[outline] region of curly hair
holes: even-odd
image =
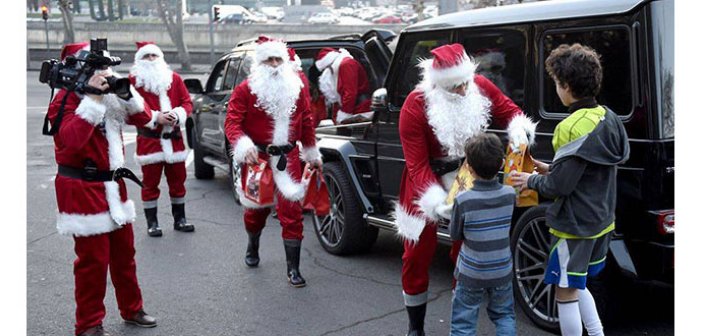
[[[545,62],[546,70],[551,77],[556,79],[562,87],[567,86],[574,98],[581,99],[596,96],[600,91],[603,73],[600,61],[601,56],[592,48],[576,43],[571,45],[563,44],[551,51]]]

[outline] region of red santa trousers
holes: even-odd
[[[101,325],[105,314],[104,298],[106,292],[108,268],[115,291],[118,306],[122,319],[128,319],[133,317],[135,313],[141,309],[143,305],[141,293],[137,280],[135,254],[132,225],[127,223],[123,228],[107,233],[84,237],[74,237],[74,249],[77,257],[74,263],[76,314],[75,334],[77,335],[94,326]]]
[[[302,207],[299,201],[291,201],[285,198],[277,189],[275,193],[277,214],[282,228],[282,238],[285,240],[303,240],[303,226]],[[244,212],[244,221],[247,232],[254,233],[260,232],[264,228],[267,218],[271,211],[271,208],[246,208]],[[295,149],[287,155],[287,166],[286,170],[295,182],[299,182],[302,176],[302,164],[299,158],[299,151]],[[270,168],[277,169],[275,166]],[[263,158],[267,157],[264,154]]]
[[[185,182],[187,176],[185,162],[178,162],[171,164],[164,162],[160,162],[141,166],[143,177],[143,186],[141,190],[141,196],[144,203],[144,208],[151,208],[156,207],[157,201],[160,195],[160,191],[159,187],[162,172],[165,172],[172,204],[180,204],[184,203],[186,191],[185,186]]]
[[[416,244],[407,240],[404,243],[404,252],[402,258],[403,263],[402,268],[402,284],[405,303],[408,306],[417,306],[426,303],[428,298],[429,274],[429,270],[437,245],[437,227],[432,223],[427,222]],[[455,265],[462,241],[454,241],[449,256]]]

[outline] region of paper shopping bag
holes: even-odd
[[[274,203],[273,197],[275,188],[274,182],[271,169],[268,164],[267,161],[259,159],[257,164],[254,165],[246,164],[246,176],[242,180],[242,185],[244,192],[244,197],[260,206],[268,206]]]
[[[471,188],[473,184],[474,179],[470,173],[468,164],[465,160],[461,166],[451,187],[449,190],[447,198],[445,202],[447,204],[453,204],[456,196],[460,193]]]
[[[525,172],[529,173],[533,172],[535,167],[533,159],[530,155],[527,144],[521,144],[516,151],[511,150],[514,147],[510,144],[507,149],[504,171],[504,184],[512,186],[513,184],[510,177],[510,172]],[[519,207],[529,207],[538,205],[538,194],[535,190],[525,189],[517,195],[516,206]]]
[[[328,214],[330,209],[330,200],[328,190],[325,182],[323,176],[320,175],[317,170],[311,169],[310,164],[307,164],[304,169],[303,176],[301,181],[306,187],[306,193],[302,203],[303,209],[312,210],[316,216],[323,216]]]

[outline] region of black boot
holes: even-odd
[[[195,230],[193,225],[186,222],[184,204],[183,203],[179,204],[172,204],[172,212],[174,219],[174,229],[178,231],[185,232],[192,232]]]
[[[158,224],[157,215],[157,207],[151,208],[144,208],[145,215],[147,224],[147,232],[150,237],[162,237],[162,231]]]
[[[423,327],[424,327],[424,321],[426,310],[426,303],[418,306],[406,306],[407,311],[409,319],[409,330],[406,336],[423,336],[425,335]]]
[[[284,246],[286,255],[287,267],[287,274],[290,284],[294,287],[304,287],[307,283],[300,273],[299,269],[301,246],[301,240],[284,240]]]
[[[246,252],[245,261],[246,265],[250,267],[257,267],[260,261],[258,250],[259,250],[259,243],[262,230],[257,233],[252,233],[247,231],[248,237],[249,237],[248,244]]]

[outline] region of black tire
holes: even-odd
[[[550,236],[545,218],[546,206],[542,204],[527,210],[520,216],[512,231],[511,238],[511,246],[514,264],[514,295],[517,302],[529,319],[540,328],[556,333],[559,329],[558,315],[557,311],[554,286],[544,284],[543,280],[546,269],[550,244]]]
[[[202,148],[200,148],[199,142],[196,134],[192,134],[191,138],[192,138],[193,147],[194,155],[194,165],[195,177],[198,179],[212,179],[214,176],[214,167],[204,162],[204,158],[205,154]]]
[[[378,236],[378,228],[368,225],[363,216],[363,210],[356,197],[355,192],[342,164],[338,162],[329,162],[324,164],[324,171],[323,175],[330,195],[331,207],[329,215],[321,216],[312,215],[314,224],[315,232],[320,243],[327,252],[337,255],[343,255],[364,252],[371,248]]]
[[[228,176],[229,185],[233,195],[236,204],[241,205],[240,197],[237,191],[237,186],[240,182],[240,165],[234,163],[234,162],[230,154],[227,155],[229,165]]]

